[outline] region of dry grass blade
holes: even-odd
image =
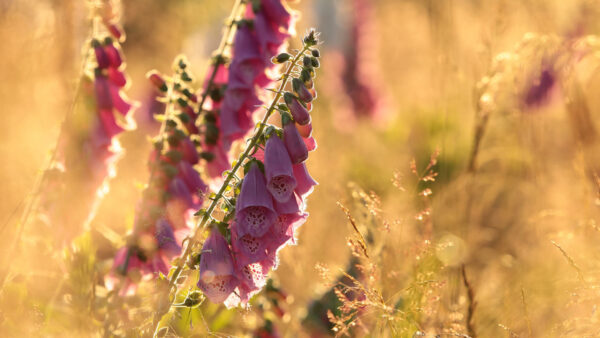
[[[572,267],[577,271],[578,278],[582,284],[586,284],[583,274],[582,270],[580,269],[574,261],[568,254],[559,244],[554,241],[551,240],[551,243],[560,250],[563,255],[567,260],[569,264]]]
[[[367,250],[366,242],[363,236],[359,230],[356,224],[355,220],[350,213],[350,211],[339,202],[336,203],[345,214],[348,220],[351,224],[353,228],[353,229],[358,237],[361,248],[365,256],[365,257],[369,258],[369,256]]]

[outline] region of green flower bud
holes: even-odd
[[[288,61],[293,56],[289,54],[284,52],[285,53],[280,53],[280,54],[274,57],[273,57],[271,61],[276,64],[280,64]]]

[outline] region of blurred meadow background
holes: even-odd
[[[311,114],[318,147],[306,165],[319,184],[308,200],[309,221],[298,230],[298,244],[281,251],[279,268],[269,273],[273,283],[253,299],[249,309],[229,309],[206,301],[198,307],[183,309],[168,335],[193,336],[323,337],[338,335],[369,337],[600,337],[600,194],[600,146],[597,129],[600,121],[600,2],[589,0],[303,0],[283,2],[299,13],[295,36],[289,40],[290,48],[299,48],[302,35],[311,27],[321,32],[321,64],[314,83],[318,94]],[[136,206],[148,177],[149,138],[158,132],[159,124],[152,119],[153,89],[145,74],[153,68],[168,74],[175,55],[185,54],[197,84],[206,76],[212,51],[216,49],[233,0],[122,0],[121,23],[128,39],[121,45],[130,79],[127,96],[140,103],[133,116],[138,128],[119,134],[123,154],[95,215],[84,228],[51,228],[34,215],[25,225],[18,222],[42,169],[46,168],[64,119],[74,99],[89,31],[89,2],[82,0],[0,0],[0,99],[4,121],[0,126],[0,182],[0,240],[2,287],[0,295],[0,337],[146,336],[142,322],[153,310],[152,286],[121,300],[107,290],[103,280],[133,225]],[[79,195],[69,197],[76,209]]]

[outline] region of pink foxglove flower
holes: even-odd
[[[273,208],[273,202],[270,194],[267,189],[265,178],[263,174],[256,163],[252,163],[248,172],[244,179],[239,197],[238,197],[236,209],[237,211],[236,218],[240,236],[248,234],[255,237],[259,237],[265,234],[276,219],[276,214]]]
[[[308,157],[308,149],[303,139],[300,135],[297,129],[292,121],[284,118],[283,121],[283,133],[284,143],[293,164],[298,164],[304,162]]]
[[[381,87],[377,70],[375,68],[375,57],[373,52],[377,50],[376,40],[372,37],[377,35],[373,32],[374,26],[373,4],[367,0],[352,0],[353,8],[349,43],[345,51],[344,67],[342,73],[342,82],[350,99],[353,112],[358,117],[365,117],[376,118],[381,114],[381,110],[383,106],[382,98],[378,87]]]
[[[267,259],[268,256],[266,243],[262,238],[253,236],[249,234],[240,234],[239,227],[235,221],[231,229],[231,240],[234,254],[239,264],[245,265],[261,261]]]
[[[313,129],[312,127],[312,123],[307,123],[309,124],[303,125],[296,124],[296,127],[301,136],[306,139],[311,137]]]
[[[135,128],[131,115],[135,105],[127,100],[122,90],[127,81],[124,71],[125,65],[121,63],[118,69],[112,66],[111,60],[118,58],[122,62],[121,52],[114,46],[114,50],[107,50],[106,44],[95,38],[91,41],[89,57],[86,61],[88,68],[93,68],[92,72],[85,73],[81,80],[79,100],[75,106],[76,112],[65,122],[57,148],[53,169],[56,173],[51,179],[47,188],[43,187],[41,203],[42,212],[47,216],[43,220],[49,223],[64,240],[68,241],[78,234],[84,226],[92,220],[101,199],[107,193],[109,179],[116,175],[116,163],[123,153],[117,137],[122,131]],[[77,196],[76,200],[63,196]]]
[[[302,198],[306,198],[307,196],[311,194],[314,189],[314,186],[318,184],[310,175],[306,167],[305,163],[301,163],[293,166],[294,175],[296,179],[297,183],[296,191]]]
[[[310,103],[313,99],[313,95],[305,85],[299,78],[295,78],[292,82],[294,92],[297,94],[299,99],[306,103]],[[301,124],[303,123],[299,122],[297,123]]]
[[[166,219],[162,218],[156,222],[155,227],[155,237],[157,241],[158,249],[166,252],[172,257],[180,254],[181,250],[181,246],[177,242],[173,229],[170,223]]]
[[[230,249],[226,241],[217,229],[213,229],[210,235],[205,242],[201,252],[198,286],[212,303],[219,303],[224,302],[239,284],[238,280],[234,274],[234,264]]]
[[[235,214],[229,213],[224,219],[233,219],[229,226],[232,250],[236,266],[236,277],[240,281],[234,292],[227,297],[223,304],[229,307],[247,303],[251,297],[263,287],[269,270],[277,268],[278,262],[278,252],[287,245],[296,243],[295,232],[307,220],[304,198],[310,194],[316,182],[308,174],[304,162],[308,156],[309,149],[313,150],[317,147],[314,138],[310,137],[311,131],[309,109],[293,93],[284,93],[285,105],[279,103],[278,110],[282,113],[283,141],[273,125],[268,127],[266,133],[259,136],[267,139],[264,150],[258,146],[252,150],[252,159],[244,165],[247,171],[241,183],[241,189],[236,201]],[[318,53],[311,51],[315,61],[304,62],[302,70],[312,79]],[[305,90],[310,99],[306,96],[304,101],[309,101],[316,97],[314,90],[309,91],[301,80],[296,94]],[[290,60],[291,55],[284,53],[273,58],[274,62],[285,62]],[[298,130],[296,126],[307,126],[303,130],[304,138]],[[259,164],[264,164],[266,179],[263,175]],[[315,43],[309,36],[304,44]],[[293,116],[286,111],[297,109]],[[299,112],[297,104],[303,108]]]
[[[225,303],[226,307],[232,307],[236,306],[240,303],[247,303],[252,296],[257,293],[267,284],[268,272],[272,269],[276,268],[277,260],[273,255],[265,257],[265,259],[254,263],[245,264],[238,260],[236,262],[236,276],[240,282],[234,293],[229,297]]]
[[[254,125],[253,114],[262,102],[257,95],[256,86],[264,88],[271,83],[270,77],[267,73],[269,69],[275,67],[270,61],[272,57],[279,53],[286,40],[293,33],[294,15],[283,5],[281,0],[260,0],[256,5],[247,7],[246,20],[251,21],[251,24],[242,24],[237,31],[234,41],[234,47],[229,74],[227,89],[224,94],[224,100],[221,112],[224,142],[226,146],[243,137]]]
[[[141,271],[144,278],[150,278],[159,272],[166,274],[171,259],[181,251],[180,247],[184,237],[188,235],[193,224],[193,212],[203,203],[203,195],[209,190],[194,167],[199,161],[200,157],[192,137],[197,138],[198,129],[191,128],[190,123],[193,125],[198,114],[188,109],[197,98],[192,94],[186,82],[182,80],[174,87],[181,92],[170,91],[176,96],[172,108],[179,110],[165,117],[164,132],[154,139],[154,150],[151,154],[149,162],[151,176],[137,209],[132,238],[127,249],[128,258],[134,257],[143,261],[144,267]],[[152,72],[149,76],[151,81],[161,92],[165,92],[163,86],[167,85],[159,74]],[[179,79],[184,77],[186,62],[181,58],[176,70]],[[127,273],[127,267],[122,273]]]
[[[301,197],[294,191],[293,195],[288,200],[284,202],[280,202],[274,201],[275,209],[278,215],[283,214],[294,214],[299,212],[305,209],[305,204]]]
[[[290,93],[284,93],[284,99],[295,122],[299,125],[304,126],[310,124],[311,119],[310,115],[307,109],[304,105],[300,103],[296,97]]]
[[[290,199],[296,186],[296,181],[294,177],[292,163],[285,146],[282,140],[276,134],[272,134],[266,144],[265,153],[265,169],[267,184],[267,188],[277,202],[284,202]]]

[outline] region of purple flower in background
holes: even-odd
[[[523,95],[523,104],[525,108],[536,108],[548,103],[555,88],[557,83],[557,76],[551,64],[547,64],[542,67],[541,71],[532,78]]]
[[[275,66],[270,62],[271,58],[277,54],[293,31],[294,15],[282,4],[281,0],[260,0],[256,6],[248,6],[245,19],[251,21],[251,25],[243,22],[236,33],[229,72],[227,89],[224,94],[224,98],[220,113],[224,145],[228,147],[236,140],[240,139],[253,127],[254,123],[252,115],[262,102],[257,95],[257,86],[263,88],[269,85],[271,81],[268,71]]]
[[[155,229],[155,237],[157,241],[158,249],[163,250],[171,257],[175,256],[180,254],[181,250],[181,246],[177,243],[173,229],[169,222],[166,219],[162,218],[156,222]]]

